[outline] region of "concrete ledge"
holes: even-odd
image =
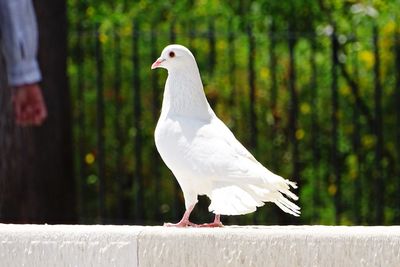
[[[4,225],[0,224],[0,266],[163,266],[352,266],[400,266],[400,227],[339,227],[317,226],[252,226],[244,227],[232,226],[219,229],[182,229],[158,227],[128,226],[94,226]]]

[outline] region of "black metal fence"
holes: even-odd
[[[262,28],[249,24],[243,27],[234,19],[219,20],[181,24],[174,22],[151,24],[138,21],[123,25],[72,25],[70,35],[69,77],[73,95],[73,106],[75,158],[79,197],[79,213],[82,222],[121,223],[159,223],[165,221],[177,221],[183,213],[183,198],[175,179],[160,159],[154,145],[153,132],[159,115],[166,72],[150,70],[150,65],[159,55],[163,47],[170,43],[179,43],[189,47],[197,59],[209,101],[216,112],[235,134],[269,170],[298,182],[302,216],[299,221],[289,217],[270,204],[253,215],[227,219],[232,223],[311,223],[334,224],[387,224],[400,222],[400,181],[399,176],[400,126],[400,44],[399,33],[395,28],[371,26],[359,36],[356,28],[350,33],[343,34],[332,25],[313,32],[276,31],[273,23]],[[201,197],[200,206],[193,214],[194,221],[212,218],[207,212],[207,200]]]

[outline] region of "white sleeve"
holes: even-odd
[[[41,75],[37,60],[38,34],[35,14],[31,0],[0,0],[0,43],[2,52],[5,59],[7,72],[8,84],[12,86],[35,83],[41,80]]]

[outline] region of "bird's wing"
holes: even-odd
[[[206,124],[197,131],[193,146],[196,151],[198,163],[201,169],[205,171],[204,175],[212,176],[214,188],[211,194],[211,202],[210,209],[217,213],[228,214],[242,214],[254,211],[257,206],[263,205],[263,202],[270,201],[274,202],[285,211],[294,215],[298,215],[300,208],[285,198],[282,193],[293,199],[297,199],[297,196],[290,191],[290,186],[296,187],[294,183],[274,174],[260,164],[242,144],[237,140],[229,129],[216,117],[210,124]],[[229,206],[229,212],[224,211]],[[232,206],[234,202],[238,203]]]

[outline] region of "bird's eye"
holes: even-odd
[[[169,54],[169,57],[173,58],[174,56],[175,58],[175,54],[172,50]]]

